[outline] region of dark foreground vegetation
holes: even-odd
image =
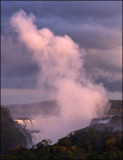
[[[0,123],[0,127],[1,141],[0,150],[0,154],[7,154],[8,152],[9,151],[17,146],[17,145],[27,147],[27,144],[26,137],[27,135],[29,140],[30,138],[30,134],[24,129],[20,126],[16,124],[16,123],[11,117],[9,110],[7,108],[1,107],[1,112]]]
[[[49,145],[50,141],[51,140],[43,140],[35,146],[33,146],[29,149],[26,148],[22,146],[16,146],[16,148],[10,151],[7,155],[1,156],[2,160],[53,160],[122,160],[122,133],[121,131],[117,131],[113,132],[109,129],[105,130],[98,130],[98,131],[92,128],[86,128],[73,132],[75,133],[70,133],[68,136],[63,138],[59,140],[57,144],[51,145]]]
[[[1,129],[1,154],[5,154],[11,149],[17,146],[17,145],[21,145],[26,146],[26,141],[24,135],[20,132],[18,128],[16,128],[15,124],[12,118],[11,118],[9,110],[6,108],[1,107],[1,124],[0,122],[1,126],[0,125]]]

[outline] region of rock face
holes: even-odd
[[[7,108],[1,107],[1,117],[0,121],[1,119],[0,125],[1,123],[1,154],[5,154],[12,149],[19,145],[27,147],[27,144],[25,135],[20,131],[21,127],[17,127],[15,122],[14,121],[11,117],[9,110]],[[25,133],[29,134],[26,131],[25,129]],[[24,130],[23,131],[24,133]]]
[[[18,129],[24,136],[26,141],[26,147],[29,148],[32,146],[33,142],[32,143],[32,138],[30,133],[26,128],[22,127],[19,123],[15,122],[15,125]]]
[[[122,130],[122,100],[110,100],[110,108],[106,115],[102,116],[104,117],[99,118],[95,118],[91,120],[90,127],[91,127],[98,130],[104,129],[108,129],[109,128],[113,130]]]
[[[27,104],[7,105],[3,107],[7,107],[10,111],[12,117],[15,122],[16,126],[19,130],[25,137],[26,138],[27,146],[28,148],[37,143],[38,143],[37,140],[42,137],[42,133],[38,131],[37,133],[37,130],[39,129],[34,129],[33,126],[33,122],[35,118],[35,117],[39,117],[46,118],[49,116],[59,115],[60,108],[57,102],[55,101],[43,101],[43,102]],[[32,129],[33,127],[33,131]]]
[[[101,118],[97,118],[93,119],[92,120],[90,124],[90,128],[91,127],[98,130],[107,129],[109,128],[113,130],[122,130],[122,116],[118,116],[117,115],[113,116],[111,118],[107,119],[103,118],[105,117]]]
[[[112,115],[122,115],[122,110],[123,106],[122,103],[123,105],[122,100],[110,100],[110,104],[111,106],[107,114]]]

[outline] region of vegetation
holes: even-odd
[[[117,131],[113,132],[109,129],[105,130],[96,130],[92,128],[86,128],[71,133],[66,137],[59,139],[58,143],[54,144],[55,145],[50,145],[51,141],[49,140],[43,140],[35,146],[33,146],[29,149],[26,148],[22,146],[16,146],[16,148],[12,150],[6,155],[1,156],[2,160],[30,160],[108,160],[122,160],[122,133],[121,131]]]
[[[10,114],[9,110],[6,108],[1,107],[1,116],[0,120],[2,121],[0,123],[1,127],[0,125],[1,131],[1,154],[5,154],[9,152],[8,151],[14,148],[18,145],[21,145],[26,146],[26,140],[24,136],[15,125],[15,123],[11,117]]]

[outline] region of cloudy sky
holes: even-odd
[[[79,2],[81,1],[61,2],[52,1],[46,2],[38,2],[31,1],[26,2],[22,1],[18,2],[14,1],[12,2],[1,2],[1,6],[2,10],[1,19],[2,20],[1,27],[2,30],[1,34],[1,55],[2,59],[1,61],[2,103],[25,103],[33,101],[38,101],[43,100],[47,98],[44,93],[46,90],[41,94],[38,93],[36,85],[38,75],[40,68],[37,64],[32,58],[32,54],[18,39],[17,35],[13,30],[10,24],[10,19],[13,14],[21,9],[25,11],[28,14],[33,13],[36,18],[35,23],[38,28],[48,27],[54,34],[59,35],[67,35],[71,37],[79,46],[85,50],[84,65],[87,76],[97,83],[102,83],[104,86],[108,94],[108,97],[112,99],[121,99],[122,95],[122,28],[122,6],[121,1],[105,1],[99,2],[95,1]]]

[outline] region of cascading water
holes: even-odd
[[[30,134],[32,139],[32,143],[31,145],[29,143],[30,148],[31,146],[32,145],[36,145],[36,144],[47,137],[43,136],[46,134],[43,132],[43,129],[44,125],[45,125],[50,122],[52,118],[50,116],[50,118],[46,116],[40,116],[37,118],[33,117],[34,119],[26,117],[18,117],[14,118],[15,122],[16,122],[21,125],[21,127],[27,130]],[[36,126],[38,120],[39,121],[40,121],[41,126],[42,124],[42,130],[39,130],[38,126]]]
[[[32,145],[36,145],[39,141],[40,138],[40,141],[43,137],[40,130],[37,130],[33,129],[33,124],[35,120],[29,118],[25,118],[23,116],[20,120],[20,117],[19,119],[15,119],[15,123],[16,122],[21,125],[21,127],[25,129],[30,133],[32,140]]]
[[[26,129],[30,128],[32,124],[32,120],[25,119],[27,120],[21,119],[15,119],[16,122],[20,124],[21,124],[22,127]]]
[[[39,138],[40,140],[44,137],[43,136],[39,130],[33,130],[31,131],[30,131],[32,138],[33,145],[35,145],[39,142]]]

